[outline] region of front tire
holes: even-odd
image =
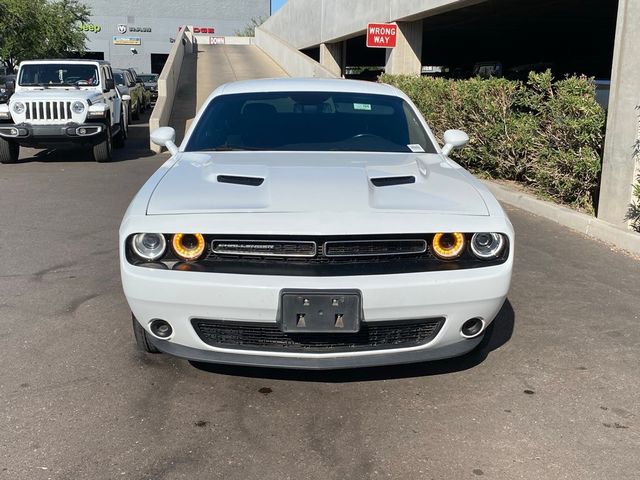
[[[15,163],[18,161],[19,155],[20,146],[16,143],[0,138],[0,163],[7,164]]]
[[[101,142],[97,144],[93,147],[93,155],[96,162],[103,163],[108,162],[112,160],[112,150],[113,146],[112,144],[111,127],[107,125],[105,139]]]
[[[140,118],[141,106],[139,101],[136,106],[135,110],[133,110],[132,116],[133,120],[138,121]]]
[[[123,148],[125,145],[125,141],[127,137],[126,126],[126,122],[124,118],[124,111],[121,115],[120,119],[119,132],[115,135],[113,146],[116,148]]]
[[[161,353],[149,340],[149,335],[143,327],[139,323],[132,313],[132,320],[134,335],[137,347],[141,351],[146,353],[150,353],[154,354]]]

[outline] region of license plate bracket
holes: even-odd
[[[362,293],[358,290],[282,290],[280,297],[280,317],[279,322],[281,330],[288,333],[357,333],[360,329],[360,325],[362,318]]]

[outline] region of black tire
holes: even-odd
[[[133,109],[132,116],[133,120],[137,121],[138,120],[140,119],[140,115],[141,109],[140,103],[139,101],[136,107],[134,111]]]
[[[139,350],[146,353],[150,353],[154,354],[161,353],[149,340],[148,334],[144,328],[140,325],[136,318],[132,314],[132,321],[135,340],[137,346]]]
[[[125,146],[125,142],[127,135],[125,123],[124,118],[124,113],[122,113],[120,119],[119,131],[114,138],[113,143],[114,148],[122,148]]]
[[[20,146],[16,143],[0,138],[0,163],[7,164],[18,162]]]
[[[107,126],[106,130],[106,134],[104,140],[93,147],[93,154],[95,161],[101,163],[110,162],[112,159],[113,140],[112,138],[111,127]],[[108,114],[106,118],[109,118]]]

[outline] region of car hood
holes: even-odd
[[[469,180],[461,174],[461,167],[438,154],[413,154],[358,152],[242,152],[180,153],[174,165],[161,179],[152,194],[147,207],[147,215],[232,213],[237,212],[263,212],[268,213],[299,212],[352,212],[373,213],[382,211],[484,216],[488,215],[488,210],[480,194]]]
[[[43,101],[56,100],[72,100],[97,101],[102,98],[101,93],[95,90],[89,90],[70,88],[54,88],[44,89],[38,88],[36,89],[20,90],[12,95],[12,101],[28,101],[39,100]]]

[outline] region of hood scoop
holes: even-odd
[[[377,187],[382,187],[399,185],[412,184],[416,183],[416,178],[413,176],[395,176],[391,177],[383,177],[371,178],[370,180],[373,185]]]
[[[232,184],[250,186],[261,186],[264,182],[264,178],[260,177],[237,176],[235,175],[218,175],[216,180],[220,183]]]

